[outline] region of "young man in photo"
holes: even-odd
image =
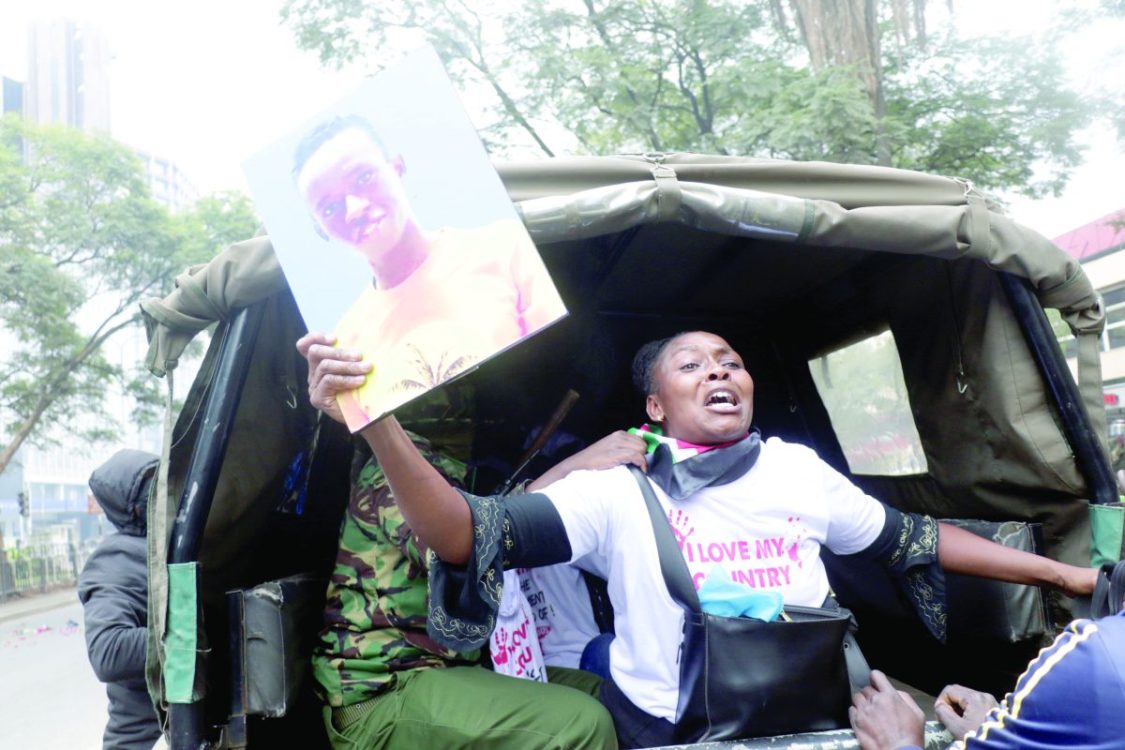
[[[368,122],[356,116],[337,117],[314,128],[296,147],[292,176],[322,236],[341,242],[360,254],[371,268],[372,282],[334,328],[338,346],[360,352],[374,367],[364,385],[341,399],[347,424],[353,430],[410,399],[460,373],[560,318],[566,311],[527,232],[516,218],[502,219],[477,227],[428,229],[421,226],[407,196],[403,180],[407,167],[402,157],[391,153]]]

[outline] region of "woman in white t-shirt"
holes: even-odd
[[[633,379],[645,395],[656,450],[648,457],[648,478],[667,513],[697,586],[717,566],[734,580],[755,588],[779,591],[787,604],[819,606],[830,590],[819,552],[823,546],[838,554],[860,554],[882,563],[898,581],[923,622],[940,639],[946,634],[942,570],[1055,587],[1073,595],[1091,593],[1097,572],[1006,548],[925,516],[902,513],[865,494],[805,447],[774,438],[763,441],[752,427],[754,383],[736,352],[720,336],[692,331],[645,345],[634,360]],[[600,471],[575,471],[548,485],[551,476],[540,478],[539,491],[517,498],[479,498],[454,491],[418,453],[392,417],[362,430],[385,471],[400,508],[415,532],[447,566],[436,565],[430,580],[430,634],[455,649],[479,646],[478,632],[490,630],[499,601],[493,581],[508,567],[538,567],[567,561],[608,579],[617,635],[610,649],[610,678],[603,688],[603,698],[616,720],[622,748],[668,744],[675,721],[679,684],[677,657],[684,614],[664,586],[647,513],[635,480],[624,466]],[[310,363],[310,396],[314,405],[339,420],[336,396],[361,383],[368,366],[321,335],[309,334],[297,344]]]

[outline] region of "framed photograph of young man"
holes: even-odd
[[[434,51],[425,47],[364,84],[350,96],[249,159],[245,165],[248,182],[308,329],[332,332],[339,346],[356,350],[373,366],[365,384],[339,400],[348,426],[352,431],[464,373],[565,316],[566,310]]]

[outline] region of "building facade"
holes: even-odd
[[[0,76],[0,115],[14,114],[19,115],[23,114],[24,83],[5,76]]]
[[[89,24],[66,20],[35,22],[29,28],[27,81],[24,115],[35,122],[61,124],[91,132],[110,132],[110,113],[109,66],[111,59],[107,38],[96,28]]]
[[[1125,251],[1125,213],[1125,209],[1121,209],[1057,237],[1053,241],[1073,257],[1081,262],[1084,270],[1091,282],[1102,295],[1106,309],[1107,326],[1102,336],[1101,361],[1108,429],[1119,454],[1118,463],[1125,463]],[[1063,336],[1061,341],[1070,361],[1072,371],[1076,370],[1073,336]]]
[[[166,207],[174,213],[189,208],[198,197],[197,191],[180,168],[173,162],[135,148],[134,153],[142,160],[152,198]]]
[[[105,407],[120,429],[120,439],[114,444],[87,445],[68,435],[65,425],[56,427],[56,442],[49,447],[23,446],[0,477],[0,548],[30,544],[32,534],[59,523],[73,525],[76,545],[107,527],[86,485],[92,471],[122,446],[160,453],[161,432],[158,426],[137,424],[133,399],[112,385],[107,389]],[[20,114],[30,121],[67,126],[89,132],[110,133],[110,46],[107,38],[92,24],[69,20],[38,21],[28,26],[26,84],[4,76],[0,82],[0,112]],[[152,198],[173,212],[188,209],[198,194],[176,163],[134,148],[144,168]],[[121,332],[107,343],[102,352],[106,359],[128,373],[141,365],[148,345],[141,326]],[[31,518],[20,516],[16,497],[21,491],[28,498]],[[4,351],[4,332],[0,329],[0,357]],[[77,413],[74,420],[89,418]]]

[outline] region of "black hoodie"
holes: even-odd
[[[103,738],[103,750],[149,750],[161,735],[156,713],[147,690],[144,675],[147,640],[147,565],[146,514],[149,492],[158,461],[156,455],[134,450],[121,450],[92,473],[89,484],[97,501],[118,531],[105,537],[87,561],[79,580],[78,595],[83,605],[88,655],[97,678],[106,684],[109,701],[109,718]]]

